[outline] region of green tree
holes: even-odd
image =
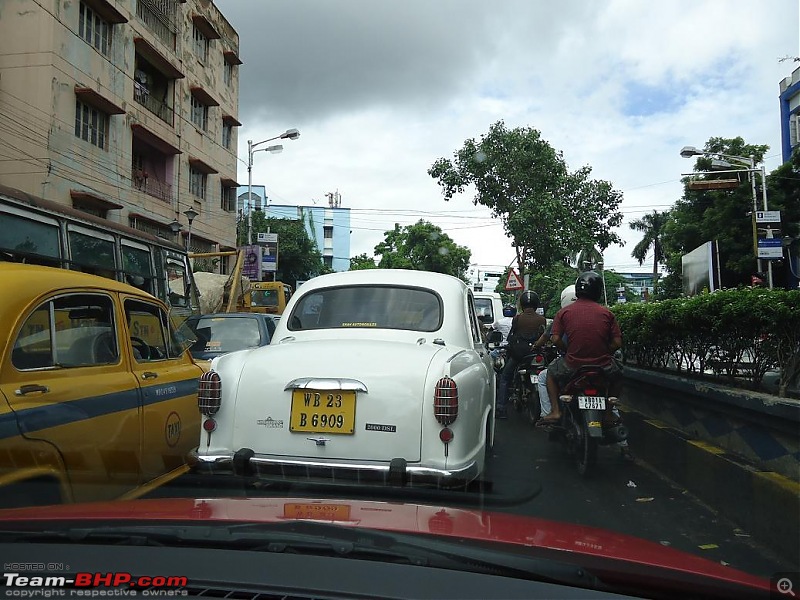
[[[296,280],[306,280],[310,278],[331,271],[323,265],[322,258],[313,241],[308,235],[302,221],[290,219],[266,218],[262,211],[254,211],[252,215],[253,221],[253,237],[262,232],[278,233],[278,270],[276,274],[276,280],[282,281],[296,287]],[[246,243],[247,232],[246,227],[240,227],[240,244]]]
[[[657,281],[659,273],[658,265],[664,262],[666,257],[663,248],[662,237],[665,225],[669,217],[669,213],[660,213],[655,210],[630,223],[630,228],[643,233],[643,238],[636,245],[631,253],[632,257],[638,261],[639,265],[643,264],[647,257],[648,253],[652,247],[654,257],[653,262],[653,278],[654,286]]]
[[[585,166],[570,172],[561,152],[555,150],[536,129],[527,127],[509,129],[500,121],[491,126],[479,141],[468,139],[460,150],[456,151],[453,160],[439,157],[427,171],[439,184],[446,201],[474,184],[476,192],[473,202],[490,208],[494,217],[501,218],[506,232],[513,240],[521,277],[527,271],[540,269],[564,262],[583,248],[596,246],[603,250],[613,243],[621,243],[621,238],[611,230],[622,222],[622,214],[617,210],[623,195],[608,182],[590,179],[591,167]]]
[[[736,189],[715,190],[691,189],[691,184],[699,177],[689,177],[684,180],[685,187],[683,197],[677,201],[670,213],[670,218],[664,226],[662,236],[663,248],[667,256],[667,268],[671,274],[681,274],[681,256],[709,241],[718,240],[723,286],[749,285],[751,274],[756,271],[756,259],[754,254],[752,225],[753,197],[748,173],[744,170],[738,175],[741,183]],[[740,137],[730,139],[713,137],[705,145],[704,151],[742,157],[753,155],[756,163],[760,162],[769,147],[764,145],[749,145]],[[703,156],[697,159],[694,171],[711,171],[712,164],[710,156]],[[701,179],[731,179],[732,173],[701,176]]]
[[[437,226],[421,219],[415,224],[402,227],[397,223],[392,231],[385,231],[385,239],[375,247],[375,255],[380,256],[379,267],[384,268],[423,270],[449,274],[467,281],[467,270],[470,262],[471,252],[468,248],[458,245]]]
[[[362,253],[362,254],[355,256],[350,259],[350,265],[349,270],[353,271],[356,270],[372,269],[379,268],[375,262],[374,257],[369,256],[367,253]]]

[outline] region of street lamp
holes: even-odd
[[[175,218],[170,224],[169,226],[172,233],[176,235],[181,231],[182,227],[181,223]]]
[[[766,187],[766,170],[763,161],[760,169],[756,169],[754,155],[746,157],[724,154],[720,152],[708,151],[700,150],[693,146],[684,146],[680,152],[680,156],[684,158],[690,158],[694,156],[706,156],[710,155],[720,157],[747,167],[746,169],[735,169],[739,171],[745,170],[749,175],[751,182],[753,205],[753,220],[758,210],[758,198],[755,179],[752,173],[760,173],[762,180],[763,211],[768,211]],[[772,261],[768,261],[768,276],[769,288],[773,289]],[[759,271],[763,271],[762,260],[757,258]],[[715,166],[719,167],[730,166],[717,162],[717,164],[712,164],[712,168]],[[754,227],[754,242],[756,241],[757,235]],[[768,236],[771,237],[771,227],[768,231]]]
[[[188,223],[188,232],[187,247],[187,251],[191,252],[191,241],[192,223],[195,218],[200,214],[191,207],[182,213],[187,217]]]
[[[248,160],[247,164],[248,170],[248,209],[247,213],[248,217],[248,245],[252,244],[252,176],[253,154],[259,151],[267,151],[273,153],[281,152],[283,149],[283,145],[275,145],[264,148],[256,149],[256,147],[271,141],[279,139],[284,139],[295,140],[299,138],[299,131],[296,129],[288,129],[283,134],[255,143],[248,139]]]

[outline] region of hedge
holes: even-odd
[[[766,371],[778,368],[781,374],[779,395],[785,396],[789,385],[800,373],[800,291],[774,290],[759,288],[740,288],[707,293],[692,297],[647,303],[621,304],[612,307],[623,333],[623,354],[626,361],[633,360],[640,366],[653,369],[671,369],[690,374],[724,377],[730,381],[743,378],[754,388],[758,388]]]

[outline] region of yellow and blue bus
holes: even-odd
[[[174,316],[181,319],[200,312],[198,294],[186,250],[177,243],[58,203],[33,196],[19,190],[0,185],[0,260],[64,268],[103,276],[130,284],[155,296],[169,305]]]

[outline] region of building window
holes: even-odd
[[[226,212],[234,212],[236,209],[236,188],[227,186],[221,183],[221,209]]]
[[[81,1],[79,12],[79,35],[87,42],[103,54],[108,56],[110,47],[111,25]]]
[[[76,101],[75,135],[80,138],[102,149],[107,148],[108,115],[97,109],[85,104],[79,100]]]
[[[202,103],[199,99],[192,95],[191,100],[191,120],[196,126],[206,132],[208,128],[208,114],[209,110],[208,106]]]
[[[793,147],[800,144],[800,113],[796,114],[790,115],[789,124],[789,134],[790,146]]]
[[[209,40],[195,25],[193,28],[193,46],[194,52],[200,62],[207,62],[209,46]]]
[[[332,268],[332,263],[333,257],[331,256],[323,256],[324,265],[329,268]]]
[[[230,63],[224,60],[224,69],[223,73],[224,79],[224,84],[229,86],[232,85],[233,80],[234,66]]]
[[[229,124],[223,123],[222,130],[222,144],[224,148],[229,149],[231,148],[232,138],[233,126]]]
[[[333,227],[327,227],[327,226],[323,228],[324,238],[325,239],[332,239],[333,237]]]
[[[190,166],[189,175],[189,183],[190,193],[199,198],[205,199],[206,195],[207,177],[206,173],[204,173]]]

